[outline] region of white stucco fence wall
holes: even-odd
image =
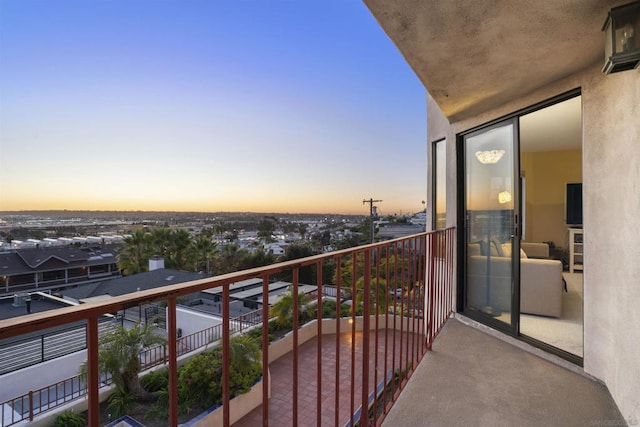
[[[219,317],[178,306],[176,309],[176,326],[182,330],[182,336],[198,332],[222,323],[222,319]]]
[[[48,361],[12,372],[0,376],[0,401],[8,400],[37,389],[54,384],[77,375],[81,364],[86,360],[86,349],[78,352],[73,353]]]

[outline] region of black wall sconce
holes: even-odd
[[[605,64],[602,70],[604,73],[608,74],[637,68],[640,63],[640,0],[629,4],[613,8],[609,12],[602,29],[605,33]]]

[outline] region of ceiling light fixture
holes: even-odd
[[[503,191],[498,194],[498,200],[500,204],[504,204],[508,203],[512,201],[512,196],[510,192],[508,191]]]
[[[505,153],[505,150],[488,150],[484,151],[477,151],[475,154],[476,158],[483,164],[494,164],[498,162],[502,157]]]

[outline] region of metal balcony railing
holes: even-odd
[[[140,354],[140,360],[150,365],[167,363],[169,373],[169,425],[178,426],[177,368],[179,356],[217,337],[221,338],[223,366],[222,383],[223,397],[222,412],[223,426],[230,426],[229,337],[245,329],[262,325],[263,398],[261,408],[262,425],[269,425],[269,355],[268,329],[269,305],[264,303],[260,310],[240,319],[231,319],[229,315],[230,285],[241,280],[260,278],[262,282],[262,301],[269,301],[269,283],[286,275],[291,278],[293,298],[297,302],[301,271],[314,277],[318,295],[331,296],[351,302],[350,326],[341,330],[341,321],[335,322],[335,334],[323,337],[323,298],[317,298],[317,336],[315,419],[317,425],[380,425],[417,365],[450,315],[454,305],[453,272],[455,228],[441,230],[224,275],[115,297],[108,300],[24,316],[0,322],[0,339],[13,337],[79,321],[86,321],[87,363],[87,381],[69,379],[2,404],[2,419],[6,420],[6,408],[20,409],[21,418],[32,419],[36,414],[25,409],[44,399],[50,403],[40,409],[40,415],[71,397],[88,396],[88,425],[99,426],[99,387],[109,381],[98,372],[98,323],[100,316],[129,308],[162,301],[167,305],[167,345],[149,349]],[[222,288],[223,323],[218,327],[182,337],[177,337],[176,314],[177,298],[216,287]],[[297,304],[293,304],[292,389],[292,425],[307,424],[299,419],[299,381],[302,364],[298,352],[299,316]],[[351,335],[349,357],[338,356],[331,369],[335,369],[335,380],[328,382],[322,355],[323,341],[335,340],[336,356],[346,349],[340,334]],[[334,410],[332,420],[328,421],[326,393],[332,392]],[[323,277],[323,265],[335,264],[335,277]],[[361,325],[360,331],[379,331],[374,334],[356,332],[356,322]],[[347,415],[339,410],[346,402],[348,407]],[[341,385],[346,382],[351,386],[346,392]],[[346,376],[341,368],[346,365],[350,368]],[[356,334],[363,344],[356,346]]]

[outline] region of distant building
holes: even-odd
[[[15,250],[0,253],[0,296],[20,292],[39,290],[52,290],[70,285],[96,281],[115,276],[120,276],[120,272],[117,266],[116,255],[120,248],[119,244],[102,246],[80,247],[70,246],[58,247],[54,246]]]
[[[264,249],[265,254],[269,254],[269,253],[275,256],[280,256],[285,254],[286,250],[287,244],[283,242],[278,242],[274,243],[265,244]]]
[[[378,240],[387,240],[396,238],[405,237],[423,232],[425,227],[422,225],[402,223],[390,223],[386,225],[379,228],[376,236]]]

